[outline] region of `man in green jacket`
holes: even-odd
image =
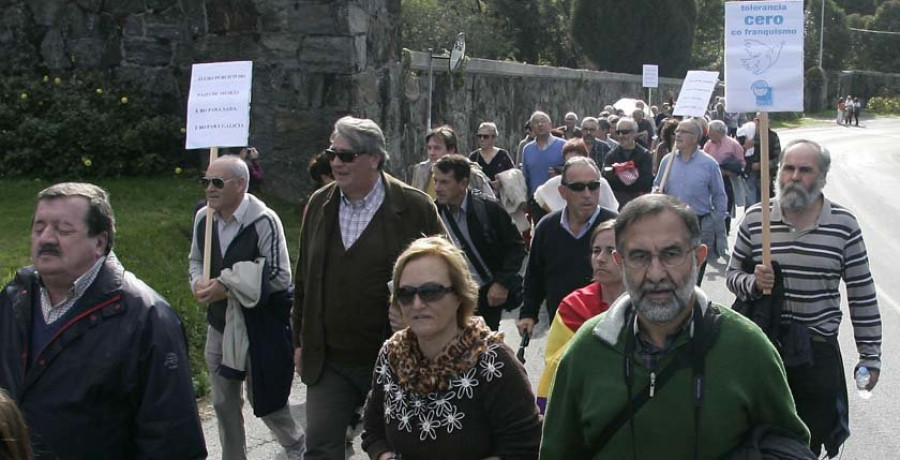
[[[546,414],[540,458],[662,459],[719,458],[739,445],[755,426],[768,425],[791,432],[801,443],[808,443],[809,432],[796,413],[783,365],[775,349],[756,326],[731,310],[714,305],[696,285],[699,267],[706,258],[707,248],[700,243],[699,222],[692,211],[674,197],[656,194],[640,196],[623,208],[616,221],[616,261],[622,270],[627,292],[606,312],[588,321],[576,334],[557,371]]]

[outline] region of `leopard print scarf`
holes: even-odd
[[[447,345],[442,353],[433,362],[423,355],[418,345],[416,336],[408,327],[394,334],[385,345],[390,366],[397,378],[397,382],[402,389],[422,395],[446,391],[451,380],[460,376],[476,365],[480,356],[492,343],[503,342],[503,334],[489,330],[481,317],[474,316],[469,319],[466,327]]]

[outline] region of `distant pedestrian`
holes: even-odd
[[[540,207],[534,200],[533,196],[538,187],[548,180],[552,175],[557,175],[564,161],[562,151],[565,140],[551,134],[552,125],[549,115],[541,111],[537,111],[532,114],[531,119],[532,133],[536,139],[525,146],[523,153],[522,169],[527,183],[529,196],[529,207],[532,223],[536,226],[544,214]]]
[[[855,126],[859,126],[859,116],[862,106],[862,105],[858,97],[853,98],[853,112],[855,124]]]
[[[492,122],[484,122],[480,124],[476,134],[479,144],[479,148],[469,154],[469,160],[477,164],[490,181],[490,184],[495,191],[500,187],[500,183],[495,179],[497,174],[514,167],[512,158],[509,153],[505,150],[496,146],[496,142],[499,134],[496,124]]]
[[[565,116],[564,121],[564,125],[556,128],[556,130],[560,131],[562,135],[560,137],[566,140],[576,137],[582,137],[581,127],[577,126],[578,120],[578,115],[573,112],[568,112]]]

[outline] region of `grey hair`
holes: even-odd
[[[249,189],[249,183],[250,175],[248,166],[245,161],[236,155],[225,155],[217,159],[216,162],[221,162],[226,164],[232,176],[242,180],[244,185],[243,192],[246,193]]]
[[[689,123],[693,128],[693,132],[697,137],[698,143],[702,135],[702,128],[700,124],[696,119],[692,118],[690,119],[686,119],[678,124],[685,123]]]
[[[536,111],[534,112],[533,112],[529,119],[529,124],[533,124],[536,117],[540,116],[544,116],[545,117],[552,122],[552,120],[548,114],[542,111]]]
[[[779,160],[779,165],[784,162],[784,158],[789,149],[797,145],[806,145],[812,148],[818,156],[820,173],[822,177],[826,177],[829,170],[830,170],[831,160],[830,152],[820,144],[814,141],[806,139],[797,139],[787,143],[782,149]]]
[[[109,254],[114,246],[116,230],[115,225],[115,217],[109,201],[109,195],[105,190],[93,184],[68,182],[53,185],[39,192],[37,196],[38,202],[70,197],[82,197],[88,201],[88,209],[84,217],[89,236],[95,236],[103,232],[107,232],[107,241],[105,253]]]
[[[627,117],[622,117],[620,118],[619,118],[616,125],[616,130],[621,129],[620,125],[621,125],[622,122],[626,122],[631,124],[632,129],[637,129],[637,124],[633,118]]]
[[[583,127],[585,123],[594,123],[598,124],[598,129],[599,127],[599,122],[597,118],[593,117],[586,117],[582,119],[582,127]]]
[[[627,229],[637,221],[649,216],[659,215],[666,211],[674,212],[683,222],[688,232],[688,238],[692,247],[701,244],[699,220],[693,211],[685,204],[673,196],[662,194],[644,194],[631,201],[622,208],[616,219],[615,231],[616,249],[622,253],[625,248],[625,238]]]
[[[708,127],[710,131],[714,131],[718,133],[723,134],[727,133],[727,125],[723,121],[719,120],[713,120],[709,123]]]
[[[566,184],[566,174],[572,167],[580,165],[587,165],[591,167],[596,173],[598,179],[602,177],[599,169],[595,161],[589,157],[577,155],[568,159],[565,163],[562,170],[561,175],[562,180],[561,183]]]
[[[574,112],[569,112],[565,115],[564,119],[573,118],[577,121],[578,117],[576,113]]]
[[[332,142],[337,136],[346,141],[354,151],[371,154],[377,154],[381,156],[378,166],[379,169],[383,169],[385,162],[390,158],[385,146],[386,142],[382,129],[372,120],[357,118],[350,116],[345,116],[336,121],[331,138]]]
[[[491,122],[483,122],[478,126],[478,131],[482,130],[482,129],[486,128],[490,130],[492,135],[495,137],[499,136],[498,128],[497,127],[495,123]]]

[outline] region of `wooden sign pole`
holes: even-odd
[[[760,112],[758,130],[760,138],[760,187],[762,219],[762,264],[771,267],[771,244],[770,221],[770,185],[771,183],[769,171],[769,121],[767,112]],[[763,293],[767,295],[771,294],[771,290],[765,290]]]
[[[207,205],[206,212],[205,239],[204,241],[203,270],[203,282],[209,281],[211,268],[211,248],[214,212],[215,211]],[[210,150],[209,161],[209,166],[218,158],[218,148],[213,146]]]

